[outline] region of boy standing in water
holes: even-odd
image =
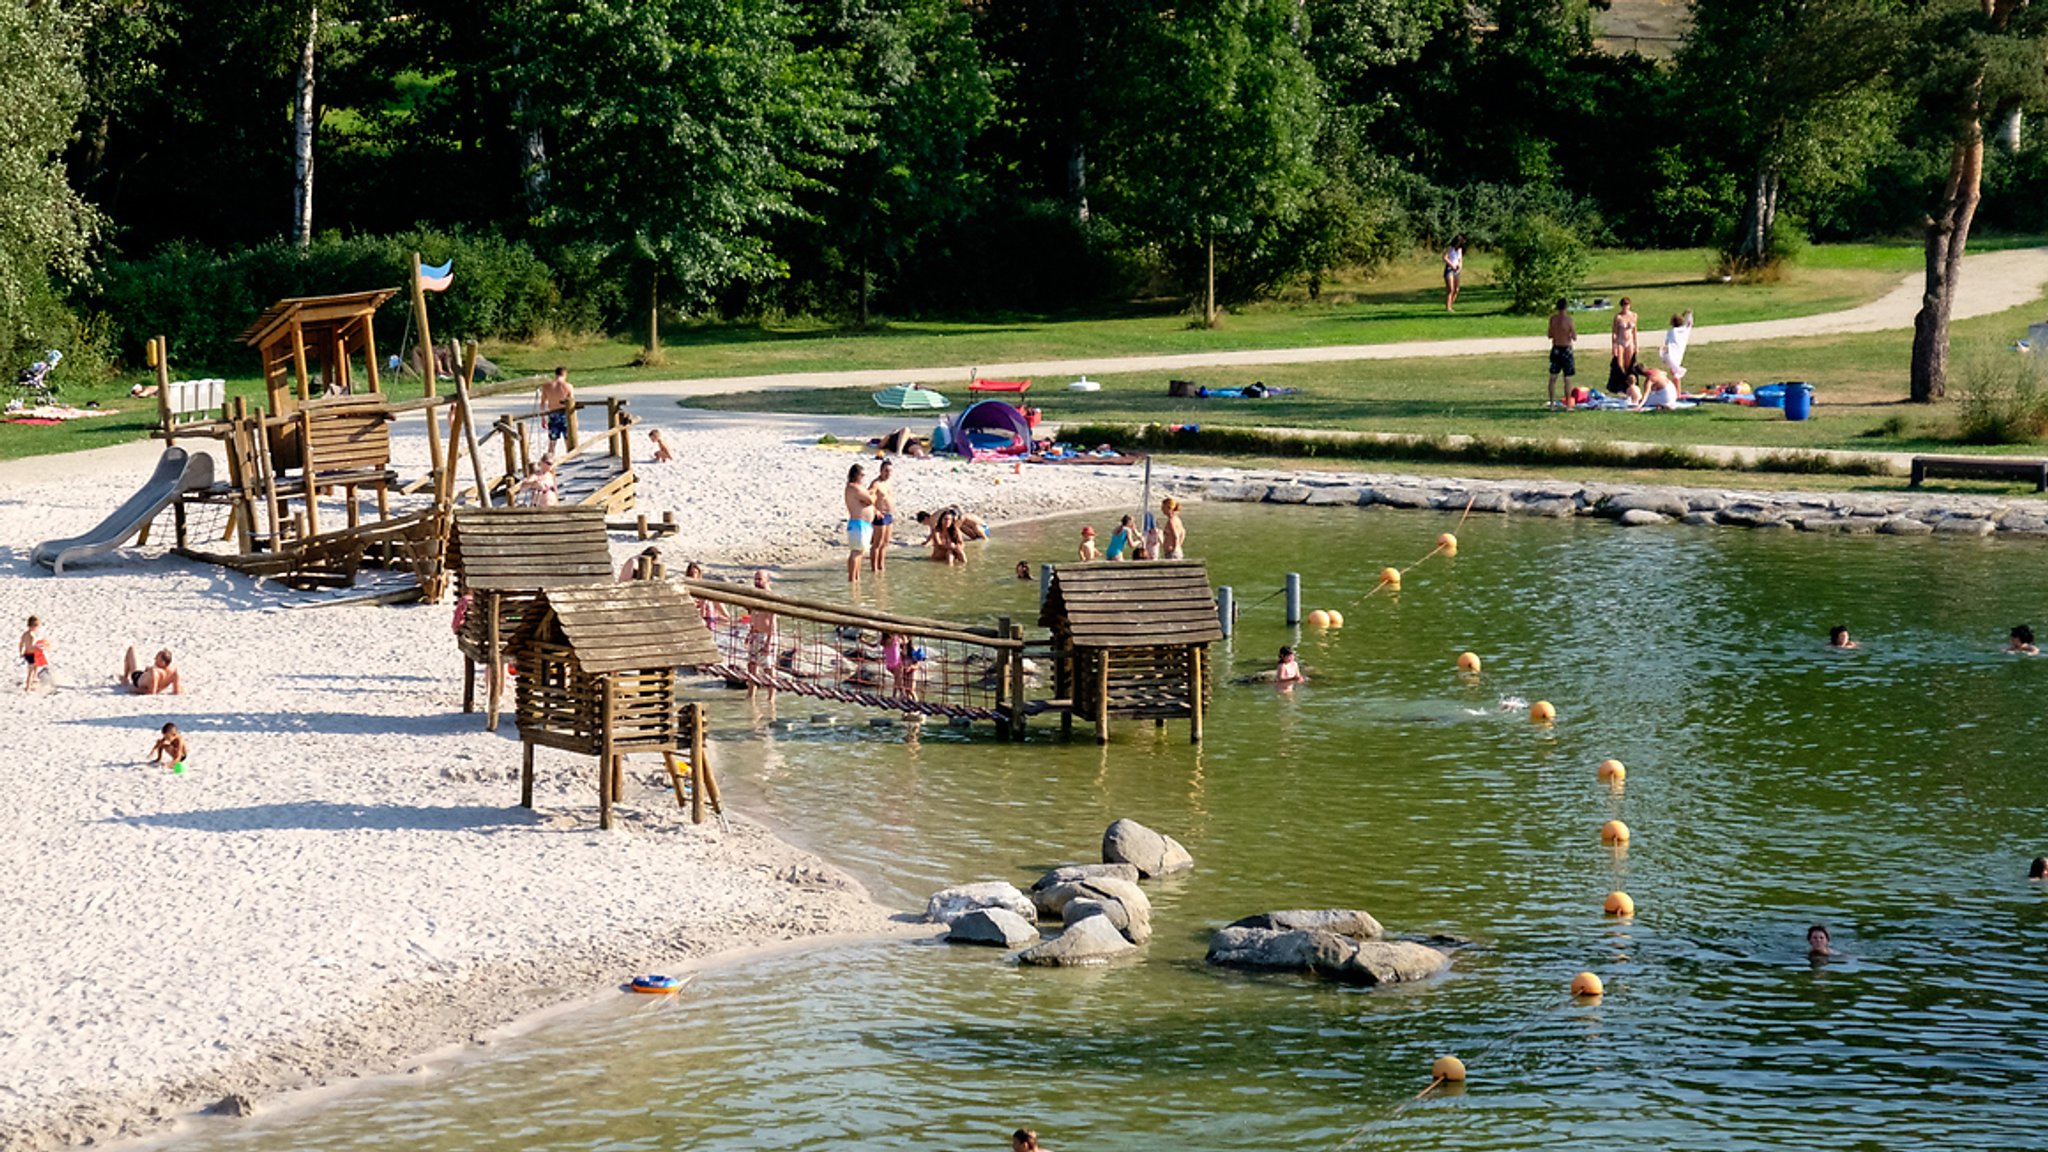
[[[1179,560],[1184,558],[1183,553],[1186,536],[1185,526],[1179,515],[1181,505],[1175,497],[1165,497],[1161,505],[1161,551],[1153,559]]]
[[[892,460],[885,458],[880,464],[876,478],[869,488],[874,510],[873,537],[869,558],[871,571],[879,573],[884,570],[892,533],[894,503],[893,499]]]
[[[749,702],[754,700],[757,689],[754,677],[765,675],[772,675],[776,667],[777,627],[776,618],[773,612],[758,607],[749,609],[747,615],[748,629],[746,642]],[[771,591],[771,574],[765,569],[756,569],[752,583],[757,590]],[[769,701],[773,704],[775,692],[771,679],[768,689]]]
[[[848,550],[847,571],[849,584],[858,584],[860,567],[870,548],[876,503],[874,498],[863,485],[864,469],[859,463],[850,467],[843,496],[847,517],[847,531],[846,535]]]
[[[555,442],[566,441],[568,433],[568,413],[573,401],[573,388],[567,378],[567,368],[557,366],[552,378],[541,386],[539,397],[539,408],[544,413],[549,445],[546,455],[553,457]]]

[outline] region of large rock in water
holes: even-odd
[[[1112,876],[1103,876],[1058,886],[1044,893],[1050,903],[1059,904],[1058,916],[1069,926],[1093,914],[1105,915],[1134,944],[1146,943],[1152,935],[1150,900],[1135,882]]]
[[[1443,970],[1450,963],[1447,953],[1410,941],[1359,940],[1332,932],[1315,930],[1284,930],[1230,926],[1213,934],[1206,961],[1216,966],[1298,972],[1346,983],[1369,986],[1420,981]]]
[[[1040,966],[1078,966],[1107,963],[1139,951],[1106,916],[1096,915],[1087,917],[1067,926],[1061,935],[1021,952],[1017,958],[1021,963]]]
[[[953,921],[945,938],[948,942],[987,945],[1009,948],[1023,948],[1040,940],[1040,934],[1031,922],[1005,908],[977,908],[964,913]]]
[[[1156,832],[1132,820],[1119,818],[1105,830],[1101,854],[1105,863],[1127,863],[1136,867],[1141,878],[1153,878],[1194,868],[1193,859],[1183,846],[1171,837]]]
[[[928,902],[926,916],[929,921],[950,926],[965,913],[979,909],[1004,908],[1030,923],[1036,919],[1035,906],[1015,886],[1005,882],[989,881],[952,887],[934,894]]]
[[[1119,862],[1114,863],[1062,865],[1048,870],[1031,886],[1031,891],[1035,892],[1061,884],[1101,876],[1109,876],[1134,882],[1141,878],[1135,865]]]
[[[1299,930],[1328,932],[1360,940],[1377,940],[1384,934],[1380,923],[1366,911],[1352,909],[1320,909],[1316,910],[1280,910],[1248,916],[1229,925],[1234,928],[1255,928],[1282,931]]]

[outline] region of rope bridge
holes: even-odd
[[[1020,629],[1007,623],[991,628],[872,611],[855,606],[819,604],[753,587],[686,577],[676,581],[699,601],[722,659],[704,671],[750,687],[906,714],[1009,723],[1023,692],[1026,670]]]

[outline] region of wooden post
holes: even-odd
[[[578,412],[578,404],[572,403],[565,408],[566,431],[565,442],[565,456],[575,453],[580,442]]]
[[[419,336],[417,346],[422,352],[423,397],[432,398],[437,394],[437,371],[424,293],[420,280],[421,258],[419,252],[412,252],[411,257],[409,282]],[[438,476],[445,463],[439,438],[437,408],[429,404],[425,411],[430,452],[430,468]]]
[[[174,443],[174,438],[167,434],[175,428],[176,416],[171,407],[167,343],[167,337],[160,335],[153,339],[148,359],[155,372],[155,379],[158,391],[160,423],[166,433],[166,444]]]
[[[691,821],[696,824],[702,824],[705,820],[709,772],[705,754],[703,705],[693,702],[685,705],[690,721],[690,761],[692,768]]]
[[[470,454],[477,496],[480,506],[487,508],[491,506],[473,420],[469,389],[478,356],[478,344],[472,340],[467,347],[462,369],[456,380],[458,409],[465,433],[467,448]]]
[[[464,662],[465,675],[463,709],[464,713],[473,713],[475,709],[475,694],[477,665],[474,659],[465,655]]]
[[[535,772],[535,746],[530,742],[522,741],[523,751],[521,805],[530,810],[533,806],[533,796]]]
[[[1097,701],[1096,734],[1098,744],[1107,744],[1109,737],[1110,701],[1109,696],[1110,672],[1110,649],[1097,649],[1096,684]]]
[[[1000,739],[1011,740],[1017,708],[1014,700],[1009,699],[1009,687],[1012,679],[1009,673],[1009,662],[1014,654],[1006,649],[997,649],[995,704],[997,734]],[[1007,637],[1011,628],[1011,617],[1003,616],[998,619],[997,630]]]
[[[501,649],[500,618],[503,595],[494,591],[479,592],[479,599],[471,603],[472,612],[480,609],[486,611],[486,655],[489,661],[486,675],[487,695],[487,731],[496,731],[503,692],[504,654]]]
[[[1009,670],[1011,678],[1010,696],[1013,719],[1011,728],[1012,738],[1020,742],[1026,739],[1028,716],[1026,709],[1026,675],[1023,650],[1020,646],[1009,650]],[[1019,625],[1011,625],[1004,630],[1010,639],[1021,642],[1023,638],[1023,628]]]
[[[1191,743],[1200,744],[1203,738],[1205,678],[1204,650],[1201,646],[1190,647],[1191,713]]]
[[[254,551],[253,531],[256,512],[253,467],[254,448],[249,437],[246,397],[236,397],[233,402],[231,424],[227,441],[231,484],[239,495],[239,502],[233,507],[242,513],[239,542],[239,550],[245,554]]]
[[[374,322],[375,316],[373,312],[363,318],[364,336],[363,344],[366,364],[366,378],[372,392],[381,394],[381,382],[380,367],[377,360],[377,351],[374,333]]]
[[[494,427],[502,442],[501,446],[504,459],[504,471],[506,487],[506,506],[510,507],[515,503],[519,485],[523,479],[523,470],[520,466],[517,448],[514,442],[518,437],[517,427],[509,415],[500,415]]]
[[[301,441],[301,464],[308,531],[308,536],[317,536],[320,532],[317,506],[319,494],[315,475],[316,463],[312,441],[312,413],[302,408],[298,415]]]
[[[266,418],[260,413],[249,425],[253,445],[252,456],[257,463],[256,479],[262,490],[269,519],[269,541],[272,551],[280,550],[284,534],[283,509],[277,493],[277,482],[273,458],[270,453],[270,437]]]
[[[303,331],[295,317],[291,330],[293,363],[296,391],[299,402],[304,405],[310,398],[309,385],[309,375]]]
[[[609,674],[600,677],[602,688],[600,763],[600,829],[609,830],[611,826],[612,808],[615,798],[612,792],[616,702],[613,679]]]
[[[607,451],[609,455],[623,459],[619,434],[622,429],[620,424],[621,402],[617,397],[606,399],[607,421]]]

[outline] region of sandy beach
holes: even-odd
[[[87,530],[144,480],[161,446],[144,443],[0,466],[0,613],[15,626],[37,613],[51,648],[55,690],[23,695],[17,671],[0,745],[10,797],[0,849],[9,931],[0,941],[0,1149],[17,1150],[143,1134],[235,1094],[255,1101],[347,1077],[406,1070],[422,1053],[696,957],[805,937],[907,930],[847,875],[735,813],[729,830],[686,823],[655,760],[633,763],[619,828],[597,831],[593,766],[562,754],[542,754],[535,811],[517,807],[518,745],[510,722],[494,735],[461,711],[461,660],[449,633],[449,606],[290,608],[293,597],[222,569],[145,547],[58,578],[28,562],[36,541]],[[696,557],[724,572],[826,559],[839,549],[838,489],[857,451],[815,441],[887,431],[889,420],[753,417],[669,410],[638,413],[672,431],[682,459],[641,469],[642,511],[675,511],[683,529],[661,547],[674,564]],[[899,492],[909,509],[960,502],[997,523],[1069,509],[1136,504],[1133,468],[1006,468],[933,460],[903,462]],[[187,694],[139,698],[115,687],[124,647],[173,649]],[[159,726],[175,721],[193,743],[188,770],[179,775],[145,763]],[[402,476],[421,470],[425,442],[402,425],[396,451]],[[643,545],[619,538],[613,549],[621,563]],[[813,594],[844,594],[819,580]]]

